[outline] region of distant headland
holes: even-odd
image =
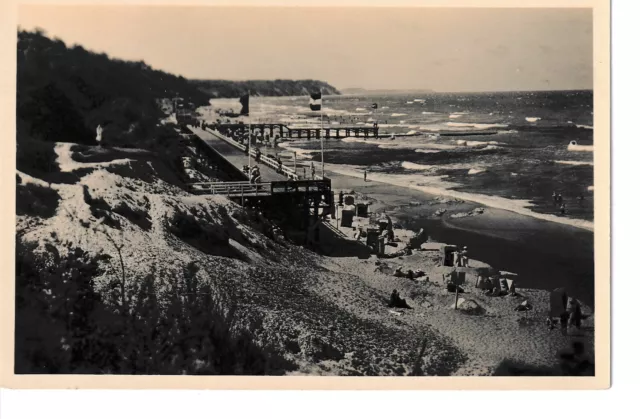
[[[303,80],[293,80],[278,79],[274,80],[250,80],[242,81],[220,80],[189,80],[197,87],[213,97],[220,98],[236,97],[244,94],[249,91],[252,96],[298,96],[307,95],[311,92],[321,91],[324,95],[340,95],[341,93],[338,89],[323,81],[307,79]]]

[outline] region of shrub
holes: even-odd
[[[207,254],[242,259],[242,255],[229,245],[229,233],[225,227],[202,220],[198,220],[192,215],[178,210],[173,216],[169,223],[169,231],[186,243]]]
[[[148,213],[142,210],[132,208],[124,202],[120,202],[112,211],[126,218],[133,223],[137,225],[142,229],[146,231],[150,230],[152,226],[151,220]]]
[[[19,184],[16,187],[16,215],[27,215],[45,218],[49,218],[55,215],[59,202],[61,198],[57,191],[51,188],[31,183],[25,185]]]
[[[93,198],[89,192],[89,188],[85,185],[83,185],[83,189],[84,201],[90,206],[90,210],[93,216],[99,219],[104,217],[104,223],[109,226],[119,229],[121,228],[120,222],[115,218],[111,214],[112,210],[108,203],[102,198]]]
[[[100,273],[99,258],[92,257],[80,249],[70,249],[62,256],[54,246],[48,246],[47,253],[49,261],[35,255],[36,244],[17,241],[16,249],[15,374],[226,374],[244,374],[248,375],[281,374],[296,367],[293,363],[286,361],[278,351],[270,347],[258,345],[252,335],[238,325],[236,310],[214,294],[210,284],[198,278],[198,267],[190,263],[179,278],[156,278],[153,274],[132,281],[128,293],[133,296],[128,312],[121,312],[117,303],[110,305],[108,292],[100,293],[96,291],[93,278]],[[156,285],[160,282],[168,283],[167,288],[160,292]]]

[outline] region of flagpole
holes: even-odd
[[[247,150],[248,154],[248,159],[249,175],[251,172],[251,153],[250,155],[251,149],[251,138],[252,134],[251,129],[251,125],[250,110],[248,110],[248,114],[247,114],[249,130],[248,137],[248,146]],[[250,94],[250,89],[247,93],[247,103],[249,102]]]
[[[323,129],[323,117],[324,111],[322,101],[322,97],[321,100],[321,130],[320,134],[321,144],[321,160],[322,170],[321,168],[322,173],[322,177],[324,180],[324,153],[323,138],[323,134],[324,130]]]

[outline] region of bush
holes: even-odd
[[[57,191],[48,187],[38,185],[31,183],[25,185],[19,184],[16,187],[16,215],[27,215],[45,218],[49,218],[55,215],[59,202],[61,198]]]
[[[100,273],[99,258],[91,257],[80,249],[69,249],[66,254],[60,255],[55,247],[48,245],[46,260],[33,254],[37,244],[17,241],[16,249],[15,374],[22,374],[244,374],[248,375],[281,374],[296,367],[273,348],[257,345],[252,335],[238,326],[236,312],[233,306],[228,308],[223,300],[214,296],[211,286],[198,278],[198,267],[192,264],[186,267],[181,278],[156,278],[153,274],[132,281],[128,288],[129,311],[122,313],[117,298],[110,304],[108,292],[101,294],[96,291],[93,278]],[[169,283],[165,291],[159,291],[156,285],[161,282]]]
[[[242,255],[229,245],[229,231],[223,226],[214,224],[205,220],[198,220],[192,215],[181,211],[177,211],[170,220],[168,228],[170,232],[188,244],[205,253],[215,256],[220,256],[243,259]]]
[[[83,189],[84,201],[90,206],[90,210],[93,216],[99,219],[104,217],[104,223],[110,227],[120,229],[121,227],[119,220],[115,218],[111,214],[112,210],[108,203],[102,198],[93,198],[89,192],[89,188],[85,185],[83,185]]]
[[[124,202],[120,202],[112,211],[126,218],[133,223],[137,225],[142,229],[146,231],[150,230],[152,226],[151,220],[149,214],[139,209],[134,209],[132,208]]]

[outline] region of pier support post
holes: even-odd
[[[311,130],[309,129],[306,130],[307,138],[309,141],[311,137]]]
[[[279,127],[280,135],[281,138],[284,137],[284,128],[281,124]]]

